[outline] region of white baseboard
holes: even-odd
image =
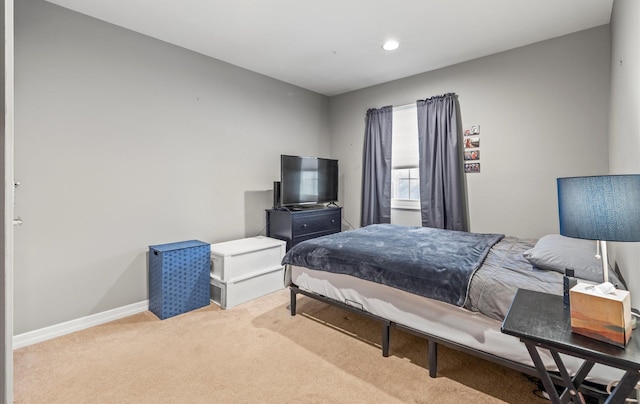
[[[147,311],[149,302],[146,300],[140,302],[88,316],[44,328],[13,336],[13,350],[17,349],[57,337],[116,320],[132,315]]]

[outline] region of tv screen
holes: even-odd
[[[281,205],[286,206],[307,205],[334,202],[338,200],[338,161],[330,159],[284,155],[281,155]]]

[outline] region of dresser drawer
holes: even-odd
[[[331,231],[327,231],[317,232],[309,234],[306,234],[294,237],[292,240],[291,246],[293,246],[303,241],[320,237],[327,235],[332,234],[339,232],[339,230],[333,230]]]
[[[340,210],[336,209],[331,209],[311,214],[299,215],[293,215],[292,230],[294,238],[305,235],[308,235],[320,232],[327,232],[327,234],[340,231],[341,227],[341,223]]]
[[[325,208],[298,210],[278,209],[272,209],[266,210],[266,222],[267,236],[281,240],[286,241],[286,249],[288,250],[298,242],[317,237],[339,232],[341,231],[342,207],[327,207]]]

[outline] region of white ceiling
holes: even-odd
[[[613,0],[315,0],[47,0],[53,3],[129,29],[328,96],[335,95],[428,71],[608,23],[610,19]],[[389,53],[381,49],[383,42],[391,37],[401,42],[400,48]]]

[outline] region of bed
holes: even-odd
[[[301,294],[371,317],[382,324],[382,350],[385,357],[389,352],[389,329],[394,326],[427,339],[429,347],[429,373],[432,378],[437,376],[437,348],[440,344],[490,360],[530,375],[537,375],[525,346],[516,338],[500,332],[501,323],[518,287],[561,295],[564,268],[575,268],[577,279],[597,283],[601,278],[600,261],[595,258],[595,242],[567,238],[559,235],[548,235],[536,240],[523,239],[497,234],[481,234],[382,224],[308,240],[293,247],[284,257],[291,296],[291,314],[296,315],[296,295]],[[605,385],[621,377],[621,371],[596,364],[588,379],[596,385]],[[582,362],[572,357],[563,357],[570,372],[574,373]],[[558,371],[550,354],[542,357],[549,370]],[[611,281],[619,287],[624,286],[614,273]],[[427,260],[426,269],[419,265]]]

